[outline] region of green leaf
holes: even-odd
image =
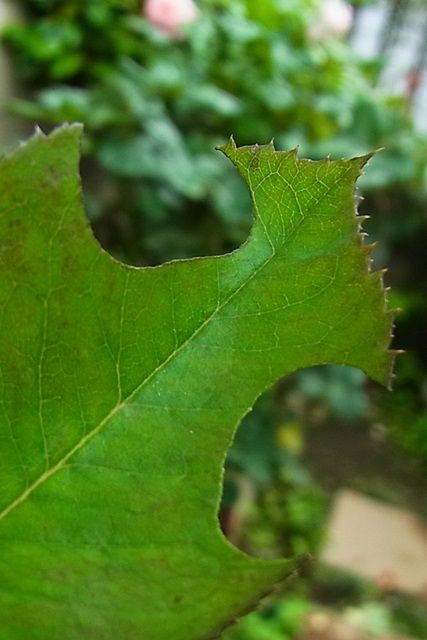
[[[114,173],[129,178],[145,177],[159,180],[170,185],[177,191],[188,197],[196,198],[203,196],[204,184],[210,173],[214,174],[216,167],[211,168],[201,157],[198,162],[190,157],[185,147],[183,136],[171,122],[166,120],[151,121],[147,126],[147,131],[124,140],[119,137],[106,137],[100,144],[98,150],[100,160],[105,167]]]
[[[78,173],[80,126],[67,126],[46,137],[40,133],[1,162],[0,237],[1,256],[0,529],[0,637],[10,640],[90,640],[197,640],[214,637],[295,569],[295,561],[266,561],[248,557],[223,539],[217,520],[224,459],[237,425],[260,394],[282,376],[296,369],[324,362],[357,366],[379,382],[388,383],[393,354],[387,350],[392,316],[386,311],[380,273],[368,273],[368,248],[363,247],[354,210],[354,183],[367,159],[313,162],[297,159],[295,153],[276,152],[271,145],[239,148],[231,141],[221,149],[232,160],[250,187],[257,218],[249,239],[240,249],[226,256],[172,262],[157,268],[139,269],[119,264],[97,245],[84,216]]]

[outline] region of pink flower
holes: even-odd
[[[193,0],[146,0],[144,7],[144,12],[145,16],[151,24],[157,27],[167,35],[173,38],[178,38],[183,36],[181,26],[194,22],[198,16],[199,10]]]
[[[319,15],[316,23],[312,24],[309,30],[309,37],[313,40],[319,41],[331,38],[342,37],[346,35],[351,28],[353,20],[353,10],[352,6],[343,0],[324,0],[320,6]]]

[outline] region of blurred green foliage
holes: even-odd
[[[326,613],[330,616],[332,611],[324,605],[334,605],[342,621],[350,627],[346,631],[351,638],[358,637],[356,630],[360,632],[360,637],[378,638],[395,637],[400,633],[405,637],[427,639],[427,621],[425,605],[410,597],[396,594],[384,595],[370,584],[357,579],[347,574],[324,569],[317,571],[311,586],[307,583],[281,600],[271,598],[261,610],[247,616],[225,634],[224,640],[289,640],[300,637],[308,616],[318,613]],[[322,588],[320,603],[315,604],[316,594]]]
[[[138,263],[156,264],[164,259],[228,251],[245,239],[251,222],[249,198],[237,175],[230,171],[223,158],[213,153],[214,147],[232,133],[240,144],[268,142],[274,136],[278,149],[300,145],[302,154],[314,157],[355,155],[383,145],[388,149],[373,162],[365,182],[365,189],[397,183],[422,182],[427,149],[414,134],[404,101],[389,98],[371,87],[369,75],[344,43],[332,38],[321,42],[310,39],[310,27],[317,18],[318,1],[200,0],[200,16],[181,40],[171,40],[143,18],[141,2],[129,0],[81,2],[46,0],[22,0],[20,4],[28,11],[28,22],[9,27],[4,36],[16,59],[23,78],[35,88],[31,100],[14,100],[14,112],[35,122],[51,125],[67,121],[82,121],[86,127],[85,152],[99,178],[89,184],[88,209],[101,240],[120,257]]]
[[[224,506],[233,505],[235,518],[224,528],[237,544],[249,552],[266,557],[290,556],[316,553],[322,540],[328,503],[326,495],[313,480],[301,461],[304,448],[304,427],[282,402],[283,390],[279,387],[263,395],[238,431],[234,445],[229,453],[224,498]]]
[[[228,632],[225,636],[228,640],[289,640],[297,635],[302,629],[304,617],[310,610],[310,604],[308,600],[302,596],[295,595],[287,598],[279,603],[275,606],[265,608],[261,613],[255,613],[243,619],[238,626]]]

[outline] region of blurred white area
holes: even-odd
[[[388,94],[408,96],[411,101],[411,107],[417,128],[423,132],[427,132],[427,6],[416,2],[400,2],[384,1],[363,7],[359,10],[351,40],[352,46],[361,59],[369,60],[382,55],[385,63],[379,84]],[[394,24],[389,21],[393,7],[398,7]]]
[[[381,616],[384,612],[374,603],[373,603],[355,611],[359,620],[354,620],[353,612],[350,609],[339,614],[326,610],[319,610],[315,611],[308,616],[304,633],[297,640],[412,640],[406,636],[391,634],[386,625],[382,625]],[[381,626],[387,627],[381,631]]]
[[[427,529],[424,523],[413,514],[407,511],[388,506],[378,501],[349,490],[338,492],[328,528],[327,544],[321,558],[326,564],[346,570],[361,577],[374,581],[380,589],[385,591],[396,590],[406,592],[427,600]]]
[[[359,10],[355,27],[352,37],[352,46],[360,57],[368,60],[375,57],[379,51],[379,44],[381,39],[382,29],[387,16],[388,6],[387,2],[364,7]]]

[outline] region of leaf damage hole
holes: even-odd
[[[222,531],[231,543],[241,550],[253,556],[268,558],[288,557],[295,552],[288,543],[290,536],[285,535],[288,504],[294,473],[303,473],[298,459],[301,452],[300,442],[302,425],[297,424],[292,404],[294,396],[298,391],[298,374],[292,374],[259,397],[253,408],[245,417],[239,426],[226,460],[221,506],[218,516]]]
[[[219,512],[219,522],[224,535],[239,549],[253,556],[272,558],[318,553],[329,505],[329,498],[325,485],[316,478],[316,466],[308,454],[308,444],[314,433],[326,431],[332,424],[344,432],[348,425],[364,424],[369,413],[370,401],[370,390],[365,374],[360,370],[349,366],[323,365],[301,370],[281,381],[261,396],[239,426],[226,460],[221,508]],[[329,444],[329,452],[334,451],[335,445],[333,439]]]
[[[156,266],[170,260],[226,254],[238,248],[247,238],[253,222],[250,195],[240,176],[230,168],[229,161],[219,153],[212,151],[210,161],[218,166],[220,175],[211,180],[209,187],[193,194],[178,190],[165,180],[142,178],[135,180],[113,175],[91,158],[82,158],[81,173],[86,210],[95,236],[103,248],[120,261],[135,266]]]

